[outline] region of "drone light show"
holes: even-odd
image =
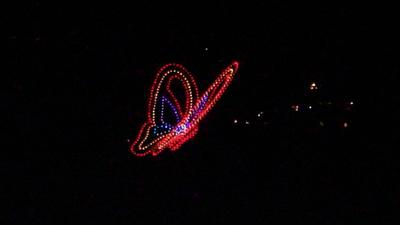
[[[178,64],[168,64],[162,67],[157,74],[151,89],[148,104],[148,109],[147,120],[140,129],[137,137],[130,147],[130,151],[137,156],[144,156],[150,154],[154,156],[160,154],[164,149],[177,150],[183,144],[194,136],[198,130],[199,123],[207,114],[220,98],[231,82],[238,69],[239,63],[235,61],[224,69],[204,93],[200,97],[197,85],[192,75],[182,66]],[[179,81],[179,87],[183,87],[185,98],[179,98],[176,83],[175,81]]]

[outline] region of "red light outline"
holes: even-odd
[[[148,103],[148,109],[147,120],[140,129],[137,137],[130,147],[130,152],[137,156],[144,156],[150,154],[157,155],[167,148],[173,151],[177,150],[180,146],[193,137],[198,132],[198,124],[218,101],[229,85],[237,71],[239,63],[235,61],[224,69],[216,79],[199,98],[197,85],[192,75],[182,66],[178,64],[167,64],[159,69],[150,91],[150,97]],[[150,130],[157,125],[156,117],[158,100],[161,96],[160,91],[164,89],[176,107],[181,120],[174,126],[172,130],[167,133],[160,133],[157,138],[144,146],[144,142],[148,139]],[[177,78],[182,84],[184,88],[186,97],[184,106],[183,108],[170,87],[171,81]]]

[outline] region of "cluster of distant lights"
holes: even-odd
[[[309,88],[310,91],[314,91],[318,90],[318,86],[316,82],[311,82]],[[300,105],[296,104],[294,105],[291,106],[291,107],[293,111],[298,112],[300,111]],[[349,123],[347,122],[342,122],[341,125],[343,128],[347,128],[349,127]],[[308,110],[312,110],[313,108],[312,104],[307,106],[305,106]],[[347,103],[350,107],[354,105],[354,102],[352,101],[350,101]],[[320,120],[320,124],[323,128],[324,124],[322,121],[321,122]],[[331,102],[327,103],[330,104],[331,104]]]
[[[144,156],[150,154],[154,156],[159,154],[165,149],[176,150],[183,144],[190,139],[197,133],[199,123],[217,102],[228,87],[237,71],[239,63],[235,61],[223,70],[217,78],[200,97],[197,85],[192,75],[182,66],[178,64],[168,64],[162,67],[157,74],[152,86],[149,97],[147,121],[142,126],[136,139],[130,147],[130,151],[137,156]],[[170,83],[174,80],[180,81],[185,92],[185,101],[183,102],[178,100],[177,93],[172,88]],[[167,109],[173,114],[172,119],[167,117],[166,113]]]
[[[257,115],[258,118],[261,118],[263,116],[264,112],[258,112]],[[233,122],[234,124],[238,124],[239,122],[239,120],[238,119],[234,119]],[[249,125],[250,124],[249,120],[244,120],[244,124]]]
[[[305,111],[309,111],[313,109],[313,106],[311,105],[305,105],[301,106],[300,104],[293,104],[295,105],[291,105],[291,109],[295,112],[300,112],[301,108],[303,108],[307,110]],[[242,121],[241,121],[237,119],[233,119],[233,124],[237,125],[242,124],[246,125],[250,125],[250,120],[246,119]],[[318,90],[318,86],[316,82],[311,82],[309,86],[309,90],[311,91],[315,91]],[[349,122],[342,122],[341,125],[344,128],[348,128],[349,126]],[[354,101],[350,101],[346,103],[346,105],[351,107],[354,106]],[[264,112],[259,112],[255,115],[259,118],[261,118],[263,116]],[[319,123],[321,127],[325,126],[324,122],[323,121],[319,121],[321,122]],[[333,104],[330,102],[328,102],[328,104]]]
[[[318,90],[318,87],[315,82],[312,82],[310,85],[310,90]]]
[[[242,120],[237,119],[233,119],[233,124],[236,125],[242,124],[247,125],[251,125],[250,120],[246,119]],[[343,128],[347,128],[349,127],[349,123],[347,122],[343,122],[342,125]],[[319,122],[321,123],[319,123],[321,127],[324,127],[325,125],[326,124],[322,121]],[[257,115],[257,117],[261,117],[259,112]],[[264,121],[264,125],[269,123],[265,122]]]

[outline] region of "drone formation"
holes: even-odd
[[[152,86],[149,99],[147,120],[142,126],[136,139],[130,147],[130,151],[137,156],[144,156],[150,154],[154,156],[159,154],[165,149],[176,150],[184,143],[194,136],[197,132],[199,123],[206,115],[220,98],[230,83],[238,68],[239,63],[235,61],[223,70],[221,74],[216,79],[200,97],[197,85],[192,75],[182,66],[178,64],[167,64],[160,69]],[[186,96],[184,101],[180,101],[171,84],[173,80],[178,80],[182,86]]]

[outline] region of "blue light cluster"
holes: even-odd
[[[165,123],[160,124],[162,125],[156,125],[153,129],[153,134],[157,136],[159,136],[167,133],[171,131],[173,127],[171,124]]]
[[[191,115],[189,120],[194,117],[198,115],[198,113],[202,111],[206,105],[208,98],[208,94],[203,94],[205,95],[201,98],[200,103],[198,106],[198,107],[195,111],[194,109],[194,113]]]
[[[163,96],[161,99],[162,108],[161,113],[161,121],[164,121],[164,106],[166,101],[168,105],[173,112],[175,116],[176,120],[177,123],[180,119],[179,113],[178,112],[176,108],[171,102],[172,101],[169,101],[167,97]]]
[[[187,124],[189,123],[184,123],[186,124],[183,124],[177,127],[175,131],[176,134],[179,134],[185,131],[187,127]]]
[[[152,131],[153,135],[158,136],[165,134],[169,132],[173,129],[174,126],[172,124],[165,122],[165,116],[164,111],[166,103],[173,112],[177,124],[180,120],[180,117],[178,112],[176,108],[167,97],[163,96],[162,95],[161,102],[161,111],[160,118],[161,124],[154,127]]]

